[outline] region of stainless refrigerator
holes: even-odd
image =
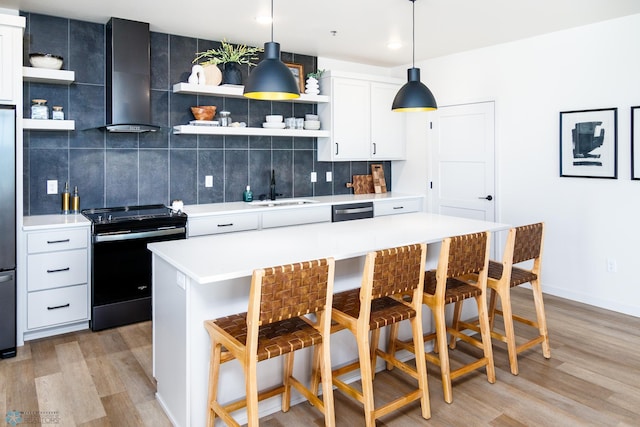
[[[0,105],[0,354],[1,358],[12,357],[16,355],[16,110],[14,106]]]

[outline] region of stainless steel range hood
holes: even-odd
[[[106,124],[101,128],[111,132],[123,132],[138,133],[156,131],[160,127],[151,124],[150,88],[150,37],[149,24],[145,23],[117,18],[111,18],[106,26]]]

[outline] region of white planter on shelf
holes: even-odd
[[[319,84],[317,79],[313,77],[309,77],[306,81],[306,86],[305,84],[306,90],[304,91],[308,94],[312,94],[316,95],[320,92],[319,88]]]

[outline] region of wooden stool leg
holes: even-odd
[[[517,376],[519,372],[517,356],[517,349],[514,326],[513,319],[513,314],[510,299],[510,289],[506,289],[499,293],[501,304],[504,327],[509,360],[511,373]]]
[[[444,306],[442,306],[432,309],[435,323],[437,352],[439,353],[440,366],[444,398],[447,403],[452,403],[452,389],[450,371],[450,366],[448,352],[446,326],[445,319]]]
[[[363,397],[363,402],[365,417],[365,425],[368,427],[375,427],[373,385],[373,375],[371,361],[370,348],[368,336],[368,332],[364,332],[363,336],[356,336],[357,341],[360,365]]]
[[[413,340],[415,357],[416,369],[418,376],[419,389],[421,390],[421,404],[422,416],[425,420],[431,418],[430,402],[428,386],[428,381],[426,365],[426,360],[423,355],[424,349],[423,333],[421,319],[417,317],[410,319],[413,336]],[[397,326],[396,328],[396,337],[388,342],[394,343],[397,336]],[[393,326],[397,325],[397,323],[392,325]]]
[[[475,298],[477,303],[479,320],[484,354],[487,361],[486,369],[488,381],[493,384],[496,380],[494,363],[492,349],[491,335],[489,325],[487,310],[487,304],[486,297],[484,294]]]
[[[284,389],[282,395],[282,412],[288,412],[290,407],[291,393],[291,383],[290,379],[293,373],[294,356],[294,352],[289,352],[284,356],[283,377],[283,381]]]
[[[535,306],[539,331],[540,335],[543,337],[542,346],[543,352],[543,356],[548,359],[551,357],[550,350],[549,339],[543,300],[542,292],[539,280],[533,280],[531,284],[533,292]]]
[[[389,337],[387,347],[387,353],[395,357],[396,351],[396,341],[398,337],[399,322],[389,325]],[[393,370],[394,365],[388,362],[387,361],[386,366],[386,370]],[[417,351],[416,352],[417,354],[421,354]]]
[[[322,379],[322,386],[324,411],[325,427],[335,427],[335,412],[332,382],[332,375],[329,346],[328,346],[323,343],[316,345],[320,359],[320,368]],[[317,385],[313,392],[317,392]]]
[[[488,310],[489,320],[490,329],[493,331],[494,327],[496,310],[497,298],[497,292],[493,289],[491,289],[490,296],[490,302]]]
[[[453,312],[451,328],[457,331],[459,330],[459,325],[461,313],[462,311],[463,301],[457,301],[454,305],[454,310]],[[450,336],[449,347],[454,350],[456,346],[456,337],[453,335]]]
[[[247,408],[248,427],[258,427],[259,423],[258,408],[258,391],[259,393],[257,382],[257,362],[254,357],[249,360],[244,362],[245,366],[244,366],[246,381],[246,391]]]
[[[213,342],[211,344],[211,354],[208,390],[207,417],[207,427],[214,427],[215,417],[215,413],[212,408],[212,402],[217,401],[217,389],[220,369],[221,353],[221,345]]]
[[[310,390],[315,394],[319,393],[319,387],[321,380],[323,385],[323,391],[324,389],[324,382],[325,380],[324,375],[322,372],[323,354],[322,356],[320,345],[314,346],[312,364],[312,375],[311,379]]]
[[[377,358],[376,350],[378,346],[380,334],[380,329],[376,329],[371,331],[370,346],[370,357],[372,369],[371,378],[374,379],[376,370]]]

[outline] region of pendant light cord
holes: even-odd
[[[274,0],[271,0],[271,42],[275,41],[274,40]]]
[[[412,67],[415,68],[415,1],[417,0],[409,0],[411,1],[413,6],[412,5],[413,13],[412,12],[413,19],[412,40]]]

